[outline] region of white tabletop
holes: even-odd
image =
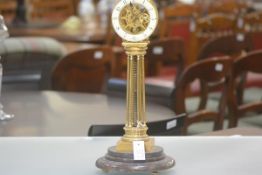
[[[120,97],[108,96],[100,94],[76,93],[70,93],[50,91],[21,91],[19,92],[4,92],[1,99],[5,112],[14,114],[15,118],[7,122],[0,122],[0,136],[86,136],[89,127],[93,124],[124,124],[126,114],[125,97]],[[148,121],[154,121],[173,118],[174,114],[172,110],[159,104],[152,102],[147,102],[147,115]]]
[[[95,161],[106,153],[107,148],[114,145],[119,138],[113,137],[106,138],[62,137],[44,138],[46,137],[32,138],[29,137],[25,138],[10,137],[8,138],[0,138],[0,172],[4,175],[106,175],[101,170],[96,168]],[[163,147],[166,153],[176,159],[176,166],[170,170],[162,172],[163,175],[261,175],[262,153],[261,149],[262,141],[262,137],[174,137],[156,137],[156,144]]]

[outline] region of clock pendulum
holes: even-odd
[[[148,136],[147,133],[148,128],[146,124],[145,106],[144,63],[144,56],[146,53],[147,47],[149,43],[149,38],[156,28],[158,21],[158,14],[156,6],[152,0],[121,0],[115,7],[112,14],[112,23],[115,31],[123,40],[122,44],[126,52],[128,61],[127,62],[127,110],[126,123],[124,129],[125,133],[115,146],[109,148],[107,154],[96,161],[96,166],[107,172],[113,171],[126,172],[144,172],[153,173],[173,167],[175,163],[174,159],[164,154],[163,148],[154,145],[154,139]]]

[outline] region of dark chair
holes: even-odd
[[[226,104],[226,98],[229,91],[228,91],[230,83],[230,77],[232,65],[232,59],[229,57],[218,57],[210,59],[203,60],[193,64],[184,70],[179,80],[178,81],[172,97],[172,107],[176,114],[186,113],[187,115],[185,119],[184,125],[184,129],[183,134],[187,134],[187,129],[191,124],[202,121],[209,120],[214,120],[214,130],[222,129],[225,110]],[[188,112],[186,105],[186,90],[189,85],[196,80],[205,82],[205,85],[211,85],[223,82],[221,89],[222,95],[219,101],[219,105],[217,110],[215,111],[206,108],[202,109],[198,109],[192,112]]]
[[[110,63],[114,56],[112,48],[108,47],[100,47],[94,48],[86,49],[74,52],[66,56],[60,60],[54,69],[52,76],[52,89],[60,91],[68,91],[80,92],[99,93],[104,91],[105,85],[106,80],[110,73]]]
[[[240,35],[232,34],[230,35],[222,36],[214,38],[207,42],[201,49],[198,55],[197,60],[200,60],[209,58],[215,56],[226,56],[237,57],[243,53],[244,52],[248,52],[252,50],[253,50],[253,46],[252,39],[251,35],[245,34],[247,35]]]
[[[0,13],[4,18],[7,24],[10,24],[12,22],[16,15],[17,2],[14,0],[1,0],[0,3]]]
[[[201,60],[211,58],[215,56],[230,56],[234,59],[253,50],[253,47],[252,38],[250,34],[242,35],[241,34],[237,35],[233,34],[234,35],[228,35],[215,38],[206,43],[202,48],[198,56],[197,60]],[[243,75],[243,76],[239,81],[237,89],[238,95],[239,103],[243,103],[241,99],[243,95],[243,82],[245,82],[245,75]],[[206,103],[207,99],[207,95],[206,97],[207,92],[203,92],[199,108],[205,108]],[[206,88],[205,90],[210,90]]]
[[[28,8],[30,8],[30,10],[28,13],[28,17],[31,22],[42,20],[42,21],[55,22],[62,22],[69,17],[74,15],[74,2],[71,0],[55,0],[57,1],[49,0],[44,0],[46,1],[38,0],[29,0],[27,3]]]
[[[236,15],[246,11],[249,7],[248,1],[240,1],[236,0],[230,1],[231,0],[227,1],[216,1],[212,2],[208,8],[208,12],[209,14],[216,13],[233,14],[231,13],[236,14]]]
[[[250,72],[262,74],[262,51],[256,51],[250,53],[245,56],[241,57],[234,62],[234,66],[232,75],[233,81],[236,81],[238,77],[248,72]],[[237,96],[231,96],[230,101],[230,105],[231,113],[230,118],[229,127],[236,127],[238,122],[238,119],[245,116],[249,112],[262,112],[262,99],[260,101],[253,101],[248,103],[238,104],[237,101]],[[236,83],[234,83],[231,90],[235,90]],[[260,98],[262,98],[262,95],[262,94],[256,94],[261,96]]]
[[[262,31],[262,11],[253,11],[255,12],[248,13],[244,15],[242,21],[243,19],[243,24],[242,28],[243,32],[249,32],[253,33],[260,32]]]
[[[188,61],[189,59],[190,63],[194,63],[196,60],[198,54],[199,54],[200,50],[203,46],[206,43],[210,40],[217,37],[235,34],[238,29],[237,24],[237,18],[233,15],[226,14],[222,14],[218,13],[218,14],[214,13],[203,17],[199,17],[195,18],[195,20],[191,22],[191,32],[190,49]]]
[[[181,135],[182,128],[184,121],[185,114],[182,114],[170,119],[152,122],[148,122],[147,124],[148,128],[149,128],[148,133],[150,136],[168,136]],[[118,124],[120,125],[93,125],[89,128],[88,132],[88,136],[121,136],[124,134],[124,130],[123,129],[124,125]]]
[[[160,22],[159,32],[160,38],[171,37],[174,32],[174,27],[176,27],[179,25],[189,25],[190,21],[191,18],[201,13],[201,7],[197,4],[191,4],[179,3],[174,4],[176,5],[165,7],[167,8],[163,8],[164,19],[161,21]]]
[[[184,51],[184,43],[182,39],[178,38],[165,38],[167,39],[163,39],[152,41],[149,46],[146,57],[145,61],[147,62],[147,75],[150,76],[154,76],[159,75],[161,68],[162,68],[166,65],[173,65],[175,66],[177,71],[177,75],[179,75],[183,69],[185,60]]]

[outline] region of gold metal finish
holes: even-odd
[[[115,21],[115,23],[120,22],[120,28],[118,23],[115,28],[117,32],[121,28],[121,32],[117,33],[125,40],[122,44],[127,54],[127,64],[128,69],[127,74],[127,106],[126,123],[124,129],[125,133],[123,137],[118,141],[117,145],[109,148],[107,154],[96,161],[96,166],[101,169],[107,171],[114,171],[132,173],[147,173],[149,172],[155,175],[159,170],[163,170],[171,168],[175,165],[174,159],[165,155],[162,148],[154,145],[154,139],[149,137],[147,133],[148,128],[146,124],[145,99],[145,86],[144,81],[145,77],[144,66],[144,58],[149,43],[148,38],[151,33],[146,33],[146,29],[152,29],[152,33],[157,21],[157,10],[152,0],[141,1],[141,2],[136,1],[136,4],[129,3],[135,1],[120,1],[113,12],[120,16],[119,21]],[[145,151],[145,160],[135,160],[135,156],[136,154],[133,149],[133,145],[134,141],[144,141]],[[140,32],[144,32],[144,36],[137,40],[130,40],[129,38],[140,33]],[[152,14],[151,19],[153,22],[151,27],[149,27],[149,23],[150,17],[148,11],[151,12],[151,10],[156,10]],[[123,34],[129,34],[129,37],[125,37]],[[120,14],[117,12],[121,9]],[[140,41],[138,42],[130,42],[132,41]]]
[[[145,143],[145,151],[148,152],[152,151],[154,144],[154,140],[147,135],[147,131],[148,129],[146,124],[145,103],[145,94],[144,75],[145,77],[144,68],[144,56],[146,52],[149,41],[143,41],[145,42],[133,43],[127,42],[123,42],[123,46],[128,56],[127,89],[127,111],[126,124],[124,128],[125,134],[121,140],[117,143],[116,150],[120,152],[133,152],[133,141],[138,140],[143,140]]]
[[[133,34],[138,34],[143,32],[144,31],[145,31],[149,24],[150,18],[148,11],[145,8],[138,4],[134,4],[130,3],[123,8],[120,14],[120,21],[119,21],[122,28],[123,29],[128,33]]]

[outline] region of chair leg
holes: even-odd
[[[236,90],[237,94],[237,101],[239,105],[243,104],[243,100],[244,90],[245,86],[244,88],[246,82],[247,76],[246,72],[245,74],[241,75],[239,82],[237,82],[237,86]]]
[[[200,103],[198,109],[201,110],[205,109],[206,107],[207,102],[208,98],[208,86],[204,83],[206,82],[200,81],[201,90],[200,91]]]
[[[237,127],[238,119],[236,117],[232,117],[229,119],[229,123],[228,128],[232,128]]]
[[[218,116],[214,124],[214,126],[213,130],[219,130],[223,129],[223,125],[224,117],[222,116]]]
[[[187,127],[185,125],[181,130],[181,135],[185,135],[183,136],[187,135]]]

